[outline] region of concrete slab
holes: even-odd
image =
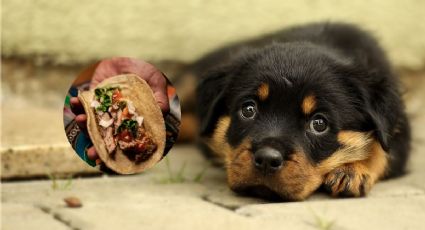
[[[166,196],[151,194],[137,194],[137,198],[134,196],[127,196],[120,199],[116,199],[112,202],[86,202],[82,208],[78,209],[72,209],[60,207],[51,212],[63,218],[69,218],[71,225],[81,229],[138,229],[142,228],[149,229],[238,229],[253,229],[255,223],[247,218],[239,215],[227,210],[195,198],[176,196]],[[205,222],[214,216],[214,223],[208,224]]]
[[[63,223],[57,220],[51,215],[47,214],[39,208],[29,205],[14,203],[2,203],[2,217],[1,228],[4,230],[16,230],[39,229],[48,229],[67,230],[70,228]]]
[[[57,175],[92,174],[100,174],[99,170],[90,166],[80,159],[68,143],[56,145],[52,144],[48,145],[38,145],[20,146],[12,147],[0,150],[1,158],[1,179],[19,179],[26,178],[49,177]]]
[[[158,173],[149,173],[143,175],[124,177],[87,178],[73,181],[73,185],[68,189],[51,189],[51,181],[41,181],[10,183],[3,184],[2,197],[2,204],[19,204],[25,206],[35,206],[74,229],[115,229],[119,228],[128,229],[144,228],[151,229],[184,229],[188,228],[193,229],[251,229],[260,227],[259,223],[255,223],[248,218],[237,214],[230,210],[202,199],[208,190],[203,184],[191,182],[177,183],[164,183],[156,181]],[[82,208],[71,209],[66,207],[63,199],[69,196],[78,197],[82,203]],[[205,224],[205,220],[210,220],[214,216],[214,224]],[[32,225],[31,221],[26,222],[28,227]],[[62,179],[59,184],[66,183]]]
[[[424,225],[425,196],[414,196],[412,197],[405,197],[374,199],[365,198],[355,199],[343,199],[328,201],[302,202],[298,202],[282,204],[274,204],[252,205],[241,208],[235,211],[242,215],[250,216],[251,218],[274,223],[275,226],[283,226],[290,223],[298,225],[298,229],[357,229],[361,230],[368,229],[423,229]]]
[[[43,181],[3,183],[2,188],[3,220],[11,218],[10,213],[18,209],[14,221],[24,218],[25,210],[37,212],[41,211],[53,217],[46,222],[45,226],[55,226],[58,221],[71,228],[78,229],[115,229],[119,227],[126,229],[140,228],[157,229],[171,228],[176,229],[198,228],[209,229],[245,229],[257,228],[272,229],[285,227],[291,229],[320,229],[318,225],[334,222],[332,229],[377,229],[383,227],[390,229],[420,229],[425,208],[425,196],[423,191],[406,186],[399,188],[397,183],[391,184],[382,184],[376,187],[370,197],[358,199],[330,199],[329,197],[317,195],[309,201],[301,202],[267,204],[263,201],[254,199],[234,196],[229,190],[217,185],[191,182],[175,183],[159,183],[155,179],[159,176],[165,176],[157,171],[136,176],[122,177],[111,177],[76,179],[68,189],[51,189],[52,181]],[[82,208],[71,209],[66,207],[63,199],[70,196],[77,196],[83,204]],[[18,222],[27,226],[34,226],[32,221],[22,222]],[[61,180],[57,184],[63,184],[67,181]],[[58,220],[51,224],[51,219]],[[211,224],[204,224],[207,219]],[[8,220],[4,223],[14,223]],[[205,179],[209,179],[207,173]]]

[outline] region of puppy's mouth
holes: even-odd
[[[265,200],[278,202],[281,201],[285,201],[289,200],[289,199],[282,195],[272,190],[266,186],[264,185],[252,185],[254,186],[250,186],[238,188],[234,189],[234,191],[243,196],[247,196],[265,199]]]

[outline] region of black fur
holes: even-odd
[[[339,146],[335,135],[341,130],[372,131],[377,139],[390,156],[389,177],[399,175],[404,172],[410,146],[410,132],[399,90],[399,84],[383,52],[375,40],[367,33],[352,25],[332,23],[320,23],[287,29],[261,38],[235,44],[225,47],[204,57],[194,64],[194,73],[202,77],[197,89],[197,107],[201,124],[200,133],[204,138],[211,135],[219,118],[224,115],[228,115],[233,119],[226,135],[227,142],[236,147],[246,137],[252,137],[254,150],[264,145],[271,145],[285,154],[290,154],[296,146],[302,146],[313,162],[319,162],[333,153]],[[318,111],[329,120],[329,131],[323,135],[314,135],[308,131],[308,123],[311,117],[305,117],[299,107],[303,98],[309,94],[314,94],[318,101]],[[257,101],[256,92],[259,85],[265,81],[270,87],[270,94],[266,101],[257,104],[258,115],[252,120],[241,119],[240,112],[242,104],[247,100]]]

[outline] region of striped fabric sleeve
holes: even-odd
[[[67,138],[72,147],[80,158],[86,162],[91,166],[96,166],[96,162],[88,158],[87,153],[87,149],[93,145],[89,137],[83,132],[81,130],[75,121],[76,115],[72,112],[70,104],[70,98],[78,96],[78,90],[88,89],[89,84],[88,82],[78,86],[71,86],[65,99],[63,111],[63,116],[64,126]]]

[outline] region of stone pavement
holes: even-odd
[[[193,146],[178,146],[172,150],[168,158],[149,171],[136,176],[107,176],[68,180],[50,180],[2,183],[2,229],[161,229],[274,229],[278,228],[295,229],[423,229],[425,213],[425,170],[419,168],[425,164],[425,155],[414,155],[411,174],[401,178],[387,181],[377,184],[367,198],[349,199],[333,199],[324,194],[316,194],[306,202],[270,203],[257,199],[237,196],[226,187],[224,170],[213,167],[204,160]],[[81,200],[82,208],[68,208],[62,199],[73,195]]]
[[[425,81],[425,74],[413,75],[405,83],[407,90],[407,109],[412,122],[413,134],[413,149],[409,167],[409,173],[403,177],[382,182],[375,186],[368,197],[355,199],[333,199],[324,194],[316,194],[305,202],[272,203],[257,199],[237,196],[226,187],[224,170],[210,165],[193,145],[179,145],[172,149],[168,157],[152,169],[139,175],[129,176],[97,176],[69,179],[57,179],[53,177],[49,180],[1,181],[1,229],[168,229],[321,229],[425,229]],[[37,145],[49,146],[50,151],[71,157],[62,160],[69,163],[79,161],[66,148],[60,120],[60,107],[40,110],[23,103],[22,107],[33,110],[34,123],[25,120],[19,112],[19,102],[3,103],[3,118],[2,139],[2,173],[19,174],[21,171],[14,171],[5,167],[4,163],[15,154],[31,155],[30,149]],[[79,208],[67,208],[63,199],[71,196],[79,198],[83,206]],[[25,165],[34,162],[54,171],[56,164],[45,166],[46,162],[36,158],[30,158],[17,164]],[[23,137],[16,129],[20,122],[25,122],[24,127],[31,127]],[[36,169],[26,168],[29,173],[34,173]],[[50,128],[44,129],[45,124],[50,124]]]

